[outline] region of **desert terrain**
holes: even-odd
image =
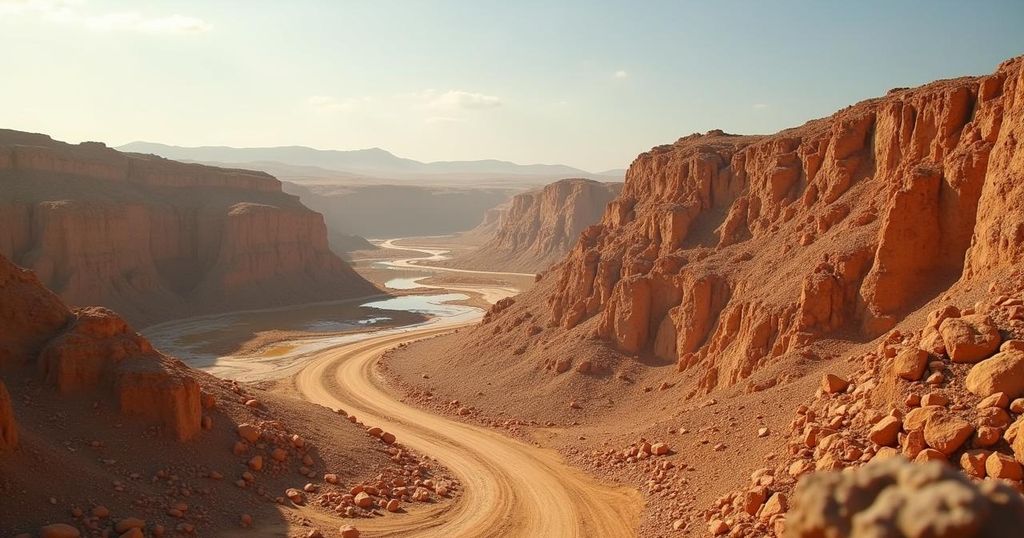
[[[1024,66],[1019,36],[977,34],[952,5],[936,7],[926,24],[892,4],[884,21],[864,6],[801,6],[807,25],[751,5],[733,14],[699,4],[642,11],[631,5],[532,10],[513,4],[461,9],[338,4],[229,11],[206,5],[207,17],[156,15],[163,5],[117,14],[96,3],[0,2],[0,27],[45,52],[50,38],[72,50],[53,61],[89,101],[88,113],[70,103],[80,96],[3,58],[36,89],[0,88],[33,112],[0,131],[0,538],[286,537],[653,538],[993,538],[1019,535],[1024,524]],[[938,31],[962,37],[954,55],[929,36],[931,49],[903,43]],[[1019,6],[999,6],[1002,17],[973,13],[991,29],[1024,16]],[[710,28],[748,28],[708,48]],[[116,54],[130,81],[93,61]],[[753,22],[783,34],[756,41]],[[795,49],[814,77],[796,73]]]

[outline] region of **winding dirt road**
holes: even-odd
[[[456,501],[405,514],[359,521],[359,527],[368,535],[404,536],[572,538],[621,537],[635,536],[643,501],[637,490],[603,484],[563,463],[557,452],[532,446],[488,429],[452,420],[403,403],[386,387],[373,368],[383,352],[399,344],[446,333],[460,326],[429,327],[397,335],[385,335],[325,351],[317,355],[293,380],[303,398],[335,409],[342,408],[365,422],[395,433],[400,443],[432,457],[451,470],[461,480],[462,490]]]

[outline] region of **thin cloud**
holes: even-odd
[[[136,12],[113,12],[94,14],[84,12],[79,8],[85,5],[85,0],[0,0],[0,14],[35,16],[45,22],[77,26],[100,32],[131,32],[155,34],[191,34],[207,32],[213,29],[213,25],[199,18],[175,14],[159,16],[149,16]]]
[[[627,71],[623,70],[618,70],[613,73],[612,77],[616,79],[624,79],[629,77],[629,73]]]
[[[752,105],[752,108],[756,110],[764,110],[770,107],[768,106],[770,105],[763,103],[756,103]]]
[[[468,122],[473,115],[485,110],[502,106],[502,100],[496,96],[460,90],[441,91],[428,89],[421,91],[381,96],[339,97],[328,95],[315,95],[305,98],[306,105],[323,114],[338,113],[348,113],[364,115],[369,117],[417,119],[427,124],[454,124]]]
[[[357,98],[338,99],[330,96],[326,96],[318,95],[307,98],[307,104],[318,110],[325,112],[345,112],[354,110],[362,104],[369,103],[372,98],[366,97],[357,99]]]
[[[451,90],[440,94],[429,101],[428,105],[434,108],[445,109],[461,109],[476,110],[496,108],[501,106],[502,102],[499,97],[460,90]]]
[[[83,24],[91,29],[101,31],[135,31],[147,33],[200,33],[212,30],[212,25],[200,19],[176,14],[164,17],[146,17],[136,13],[109,13],[103,15],[86,17]]]

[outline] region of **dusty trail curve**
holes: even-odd
[[[537,448],[485,428],[454,421],[400,402],[385,388],[373,368],[382,352],[397,345],[451,331],[449,327],[374,339],[324,352],[295,377],[295,386],[305,399],[336,409],[343,408],[367,424],[379,426],[396,434],[400,443],[432,457],[453,471],[462,481],[463,491],[458,501],[448,507],[403,516],[359,521],[359,526],[373,535],[408,536],[535,537],[634,537],[643,501],[635,490],[602,484],[563,463],[554,451]]]
[[[502,272],[462,269],[421,264],[414,262],[429,261],[437,261],[446,259],[445,255],[449,250],[420,247],[413,247],[396,245],[395,241],[399,241],[403,238],[396,238],[383,241],[378,245],[382,248],[409,251],[422,253],[427,255],[425,256],[396,260],[389,262],[384,262],[385,265],[396,268],[415,269],[495,276],[534,277],[535,273]]]
[[[375,365],[383,352],[400,344],[439,335],[472,323],[441,327],[424,327],[397,335],[383,335],[318,353],[294,378],[295,387],[305,399],[336,409],[343,408],[365,424],[379,426],[395,434],[401,444],[438,460],[459,478],[462,486],[458,501],[404,514],[355,522],[367,536],[516,537],[573,538],[624,537],[635,536],[643,501],[637,490],[603,484],[562,462],[556,451],[538,448],[486,428],[455,421],[406,404],[398,400],[375,371]],[[426,257],[392,261],[389,266],[462,272],[457,269],[418,265],[409,262],[436,258],[444,252],[397,246],[389,239],[382,247],[425,253]],[[481,293],[491,301],[516,291],[505,288],[462,287],[443,287]],[[483,271],[463,271],[468,273],[497,275],[518,273],[490,273]]]

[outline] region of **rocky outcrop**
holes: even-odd
[[[923,327],[915,326],[912,319],[880,339],[875,349],[847,359],[863,366],[847,379],[826,372],[821,389],[795,410],[785,458],[762,472],[773,477],[772,490],[785,496],[796,492],[791,512],[779,515],[782,523],[728,517],[729,510],[742,502],[744,491],[729,493],[709,517],[727,518],[730,528],[751,530],[750,536],[945,536],[1004,536],[1008,524],[1020,526],[1024,508],[1019,494],[1024,476],[1024,366],[1024,280],[1018,270],[991,284],[988,295],[972,305],[945,304],[929,312]],[[992,334],[991,344],[964,361],[962,345],[985,333]],[[960,485],[987,478],[980,497]],[[810,470],[834,471],[844,469],[849,473],[806,476]],[[956,514],[955,521],[972,527],[959,529],[945,514]],[[991,517],[996,512],[1014,516],[1011,521]],[[923,466],[894,461],[901,456]],[[1002,499],[1000,507],[987,505],[994,499]],[[752,477],[751,487],[759,486],[758,477]],[[994,483],[1009,489],[992,490]],[[835,386],[829,380],[841,379]]]
[[[29,271],[18,267],[0,255],[0,352],[7,357],[4,367],[28,366],[33,363],[46,384],[65,394],[88,392],[100,394],[115,400],[122,413],[162,427],[177,439],[186,440],[195,437],[200,431],[201,412],[199,384],[180,361],[162,355],[115,313],[105,308],[93,307],[70,310]],[[0,430],[5,443],[17,439],[8,399],[4,404],[5,391],[0,391]]]
[[[603,183],[591,180],[574,178],[557,181],[544,187],[514,196],[508,206],[489,212],[477,230],[492,228],[494,232],[479,249],[452,262],[461,267],[508,271],[541,272],[565,256],[576,242],[583,230],[599,221],[607,205],[622,188],[622,183]]]
[[[0,253],[37,273],[45,285],[74,305],[100,304],[118,310],[135,322],[149,322],[210,311],[269,306],[368,294],[373,288],[329,250],[323,218],[283,192],[279,181],[264,173],[180,163],[152,156],[120,153],[98,143],[64,144],[45,136],[0,130]]]
[[[735,136],[718,131],[686,137],[638,156],[628,171],[625,186],[597,224],[585,230],[569,257],[553,270],[557,282],[547,298],[551,324],[569,330],[583,323],[623,352],[655,355],[699,376],[702,390],[735,384],[785,354],[799,351],[811,342],[839,331],[870,339],[890,329],[909,312],[960,280],[967,286],[973,281],[1008,271],[1024,259],[1024,183],[1024,154],[1016,150],[1024,118],[1024,58],[1007,61],[991,76],[940,81],[919,88],[892,90],[887,96],[859,103],[828,117],[769,136]]]
[[[910,537],[920,536],[949,537],[959,536],[998,537],[1015,535],[1024,523],[1024,499],[1011,487],[996,481],[986,481],[975,484],[962,474],[940,463],[914,465],[900,457],[868,465],[851,473],[818,473],[803,480],[797,489],[792,508],[785,519],[785,536],[802,537],[845,536],[853,538],[875,536]]]

